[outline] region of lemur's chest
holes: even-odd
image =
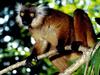
[[[58,40],[57,42],[58,38],[57,40],[57,34],[54,28],[46,26],[44,27],[43,27],[39,29],[30,29],[30,33],[31,32],[33,38],[37,41],[42,40],[46,40],[53,45],[53,44],[57,44]]]

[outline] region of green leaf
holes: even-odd
[[[90,65],[92,66],[94,73],[94,75],[99,75],[100,67],[100,46],[96,51],[94,55],[91,60]]]

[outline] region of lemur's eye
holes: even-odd
[[[20,16],[24,16],[24,13],[22,12],[20,12]]]
[[[30,16],[33,17],[36,15],[34,13],[30,13]]]

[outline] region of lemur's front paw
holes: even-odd
[[[80,41],[74,41],[73,43],[72,41],[71,49],[77,51],[80,45],[82,45],[82,42]]]
[[[27,57],[26,62],[26,67],[32,67],[33,66],[32,61],[29,57]]]
[[[37,64],[38,62],[38,60],[36,56],[32,57],[28,56],[30,57],[27,57],[26,62],[26,67],[31,67]],[[31,62],[34,61],[34,63]]]

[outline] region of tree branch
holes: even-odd
[[[100,42],[96,44],[98,45],[95,46],[95,48],[91,48],[89,49],[85,47],[81,46],[79,47],[79,51],[82,51],[83,53],[83,54],[77,61],[64,71],[64,73],[60,73],[59,75],[69,75],[79,68],[83,63],[87,62],[90,58],[91,53],[93,52],[93,55],[94,54],[97,48],[100,47]],[[17,63],[6,68],[0,71],[0,75],[1,75],[10,71],[21,66],[25,66],[25,61],[27,60],[22,60],[24,61],[18,62]],[[58,54],[57,50],[52,50],[44,54],[37,56],[38,59],[42,59],[46,57],[53,56],[57,54]],[[71,50],[71,46],[69,45],[70,46],[65,46],[66,51],[67,50]],[[93,51],[93,50],[94,50],[95,51]]]
[[[77,60],[76,61],[75,63],[74,63],[63,72],[65,73],[61,73],[58,75],[70,75],[75,71],[83,64],[89,61],[90,59],[91,54],[93,57],[93,55],[100,46],[100,42],[99,42],[94,46],[96,47],[92,48],[89,49],[85,47],[81,46],[79,47],[79,51],[82,51],[83,53],[83,55]]]
[[[6,68],[0,71],[0,75],[1,75],[10,71],[21,66],[25,66],[25,64],[26,60],[22,60],[24,61],[18,62],[17,63]],[[53,56],[57,54],[57,51],[55,50],[51,50],[53,51],[50,51],[44,54],[38,56],[37,58],[39,59],[43,59],[44,58],[52,55]]]

